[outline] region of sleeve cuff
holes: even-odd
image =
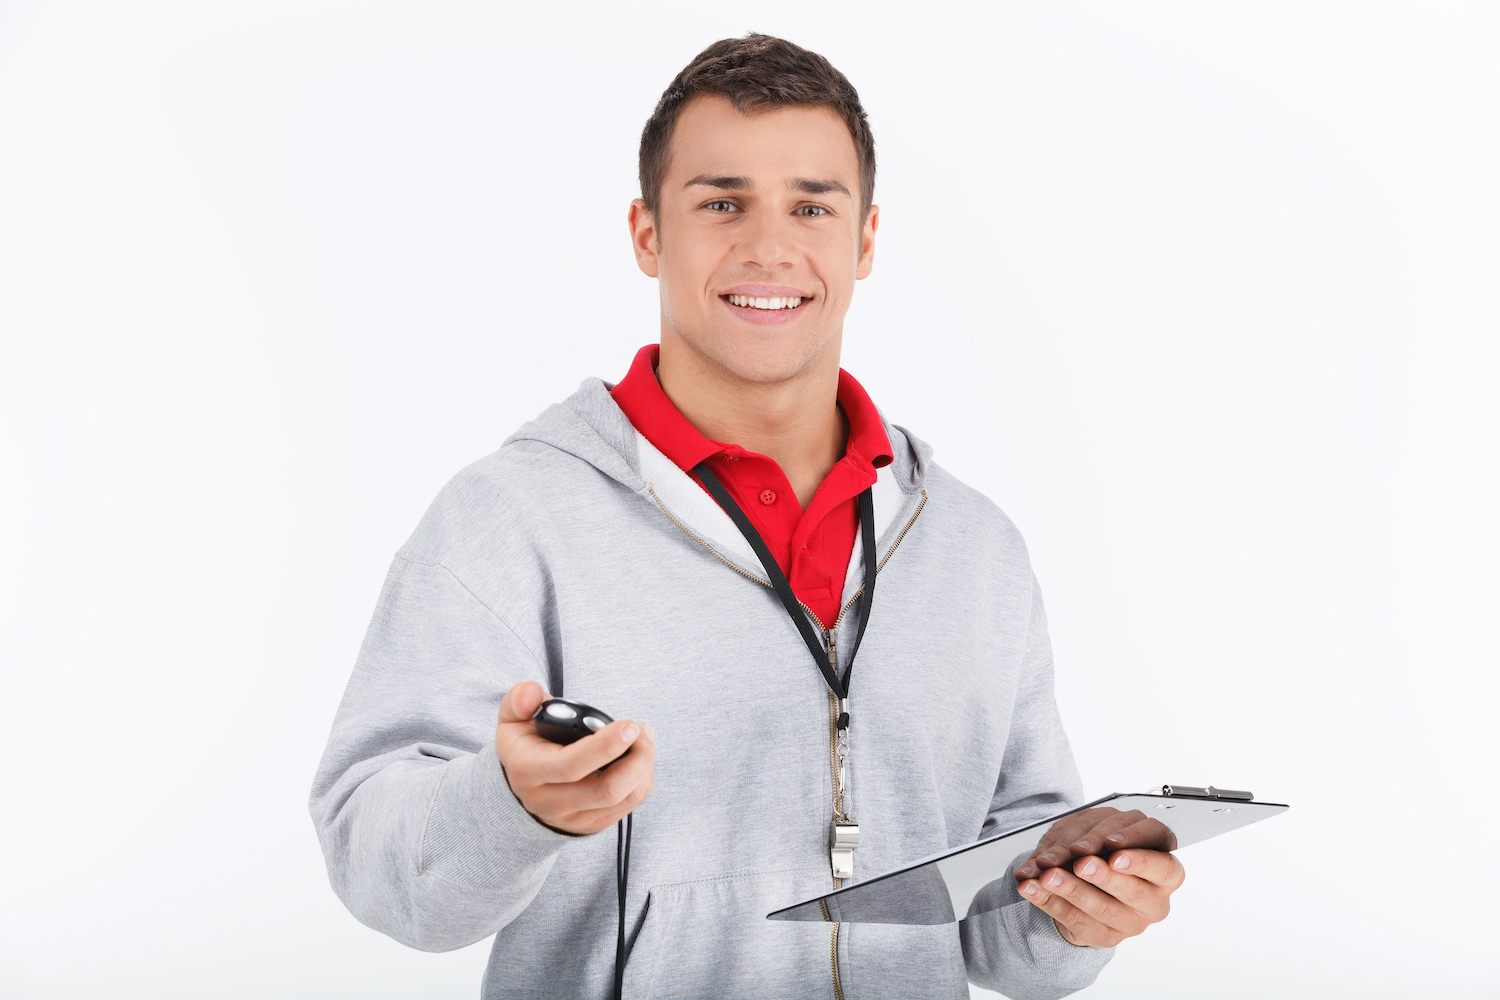
[[[1016,858],[1003,877],[987,885],[976,898],[962,926],[961,937],[970,981],[1018,1000],[1056,1000],[1091,984],[1114,955],[1114,948],[1077,947],[1064,940],[1050,916],[1018,894],[1012,871],[1021,858]]]
[[[467,888],[513,892],[517,884],[534,880],[538,887],[564,845],[579,838],[546,827],[527,812],[509,787],[492,742],[477,753],[449,761],[430,808],[419,857],[420,874],[434,876]]]
[[[1061,985],[1069,985],[1082,979],[1078,988],[1091,982],[1113,955],[1115,949],[1078,946],[1069,943],[1061,935],[1051,917],[1035,905],[1023,901],[1005,908],[1001,911],[1003,923],[1011,936],[1025,942],[1025,951],[1030,960],[1030,964],[1050,980]]]

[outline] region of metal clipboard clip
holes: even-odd
[[[1202,787],[1166,784],[1149,790],[1149,794],[1158,794],[1170,797],[1179,797],[1235,801],[1253,801],[1253,792],[1245,791],[1218,789],[1212,786]]]

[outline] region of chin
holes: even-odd
[[[694,344],[698,351],[719,367],[739,379],[753,383],[772,384],[786,381],[799,375],[817,360],[828,347],[832,338],[824,336],[813,340],[803,336],[789,337],[785,329],[766,333],[756,332],[749,335],[739,332],[707,338],[708,343],[699,342]]]

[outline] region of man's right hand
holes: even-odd
[[[545,825],[563,832],[582,835],[604,830],[637,808],[654,786],[654,746],[652,729],[627,719],[614,722],[595,733],[567,746],[550,742],[537,733],[532,716],[549,695],[537,682],[525,681],[514,686],[504,695],[499,712],[494,744],[510,788],[527,811]],[[605,764],[618,762],[601,772]]]

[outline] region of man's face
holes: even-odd
[[[795,107],[746,115],[721,96],[704,96],[690,100],[677,121],[655,219],[638,199],[632,206],[631,225],[638,261],[644,272],[659,279],[664,343],[673,337],[723,371],[748,381],[770,383],[792,378],[832,349],[836,360],[843,321],[856,281],[870,273],[878,209],[860,219],[858,157],[846,124],[832,108]]]

